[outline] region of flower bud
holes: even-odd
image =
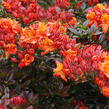
[[[25,98],[24,100],[21,96],[19,96],[11,98],[9,102],[11,103],[9,104],[13,107],[16,106],[20,106],[24,105],[26,101],[25,102]]]
[[[13,63],[17,63],[19,61],[15,58],[11,58],[11,60]]]

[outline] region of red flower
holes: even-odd
[[[74,7],[75,10],[77,7],[81,7],[82,3],[82,1],[81,1],[77,3],[76,4]]]
[[[29,24],[30,20],[29,22],[29,18],[25,18],[24,20],[25,24]]]
[[[32,48],[28,50],[28,52],[30,55],[34,55],[34,49]]]
[[[20,62],[18,65],[18,68],[23,69],[21,68],[25,67],[25,63],[24,62]]]
[[[25,66],[29,66],[30,63],[34,61],[34,57],[29,54],[25,54],[24,57],[18,65],[19,68],[23,68]]]
[[[2,4],[6,10],[12,9],[11,8],[11,4],[8,2],[3,2],[2,0]]]
[[[94,82],[96,82],[94,83],[101,87],[103,87],[105,84],[102,79],[101,81],[100,79],[96,77]]]
[[[21,53],[17,53],[18,58],[21,59],[23,58],[23,54]]]
[[[0,48],[4,48],[5,46],[5,42],[4,41],[0,41]]]
[[[109,41],[109,36],[107,36],[107,41]]]

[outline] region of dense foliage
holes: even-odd
[[[108,0],[43,0],[0,0],[0,109],[109,109],[109,7]]]

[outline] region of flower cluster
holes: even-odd
[[[109,28],[109,6],[108,5],[98,4],[92,8],[89,8],[87,15],[87,19],[89,20],[89,26],[95,23],[98,28],[101,27],[103,32],[103,33],[107,33],[107,32]]]
[[[63,9],[64,9],[68,6],[70,5],[69,0],[57,0],[55,1],[54,2],[55,6],[57,6]]]
[[[6,51],[5,52],[6,59],[8,59],[10,54],[14,54],[18,51],[17,50],[15,43],[16,41],[15,36],[18,35],[19,30],[20,32],[20,27],[17,21],[15,20],[13,20],[9,18],[1,18],[0,21],[0,48],[2,48]]]
[[[101,89],[102,92],[104,96],[109,97],[109,66],[108,68],[109,62],[109,53],[101,49],[101,46],[95,45],[84,47],[83,45],[82,49],[69,49],[63,52],[63,54],[64,58],[63,58],[62,62],[56,61],[57,66],[58,67],[54,69],[54,75],[55,77],[59,77],[63,79],[63,80],[67,82],[67,77],[75,82],[83,82],[87,81],[87,77],[89,81],[93,75],[95,79],[94,83],[98,85]]]
[[[20,27],[17,21],[13,19],[13,20],[9,18],[0,18],[0,47],[3,47],[4,44],[11,43],[15,43],[15,37],[14,39],[15,35],[17,35],[20,30]]]
[[[13,20],[12,20],[9,18],[4,18],[0,19],[0,24],[1,30],[2,32],[0,33],[1,35],[2,36],[0,41],[1,49],[4,49],[5,53],[6,60],[7,59],[8,59],[11,53],[12,54],[14,55],[11,57],[11,61],[15,63],[19,63],[18,66],[19,68],[23,68],[24,66],[28,66],[30,63],[34,61],[34,56],[33,58],[34,52],[38,47],[39,50],[43,50],[44,52],[41,53],[42,56],[48,53],[57,49],[61,46],[62,49],[62,46],[66,46],[64,44],[65,41],[69,39],[69,36],[66,35],[66,30],[67,32],[68,25],[62,24],[58,21],[54,21],[45,23],[44,22],[40,22],[33,24],[32,24],[28,27],[27,27],[20,29],[20,28],[17,21]],[[76,22],[76,20],[73,16],[72,22],[71,22],[73,26]],[[19,32],[20,30],[20,34]]]
[[[21,43],[26,43],[35,45],[33,44],[37,44],[38,48],[39,49],[45,51],[41,54],[43,55],[55,50],[61,45],[62,45],[63,40],[68,36],[64,35],[66,31],[66,27],[62,26],[64,25],[61,26],[61,23],[57,21],[58,22],[47,22],[49,23],[40,22],[29,26],[29,28],[23,28],[21,31],[21,37],[19,38],[19,42],[21,46]]]
[[[88,43],[90,35],[92,37],[91,41],[97,40],[101,38],[102,31],[95,34],[94,28],[93,24],[96,24],[96,28],[102,28],[103,34],[108,33],[109,25],[109,5],[97,4],[100,0],[87,0],[89,6],[96,5],[92,8],[89,8],[88,11],[86,20],[82,25],[82,21],[84,21],[84,18],[80,21],[77,22],[76,18],[73,16],[73,11],[78,11],[74,13],[75,17],[81,10],[83,16],[84,13],[82,7],[87,7],[84,3],[87,2],[80,1],[75,1],[74,9],[68,9],[71,5],[70,0],[54,0],[53,5],[49,7],[45,8],[41,7],[36,0],[1,0],[1,4],[7,12],[6,13],[10,13],[6,16],[12,16],[9,18],[0,18],[0,56],[1,60],[5,61],[10,63],[9,67],[14,67],[19,71],[23,72],[17,79],[13,77],[16,76],[16,72],[13,70],[14,73],[5,74],[1,74],[0,77],[4,76],[1,80],[1,82],[5,76],[5,81],[3,81],[3,88],[5,85],[10,86],[10,89],[15,88],[20,90],[25,86],[19,86],[19,84],[25,82],[29,78],[28,74],[32,72],[35,77],[36,78],[32,77],[32,81],[27,81],[28,85],[23,90],[21,95],[27,97],[27,102],[28,101],[31,100],[30,105],[37,99],[39,103],[40,102],[46,103],[42,100],[38,100],[43,96],[39,94],[35,94],[41,91],[37,91],[36,88],[33,92],[33,87],[36,86],[45,84],[44,88],[48,82],[48,75],[49,69],[45,75],[45,66],[54,72],[52,76],[63,79],[66,83],[69,80],[73,81],[74,84],[86,82],[93,81],[95,85],[98,85],[102,93],[105,97],[109,98],[109,52],[103,50],[101,45],[93,44]],[[26,100],[20,96],[16,96],[9,99],[10,95],[8,98],[11,108],[19,108],[23,106],[25,109],[25,104]],[[79,109],[89,109],[81,102],[72,101],[72,104]],[[58,89],[66,90],[62,94],[67,97],[67,92],[70,88],[71,84],[67,87],[63,88],[65,84],[61,83],[63,84]],[[60,95],[61,91],[57,91],[51,92],[52,90],[48,90],[51,94],[50,95],[54,94]],[[54,66],[44,64],[49,63],[49,58],[50,60],[52,56]],[[26,68],[23,67],[32,68],[33,72],[31,70],[25,75]],[[0,109],[6,109],[5,104],[1,104]],[[87,39],[80,41],[84,43],[79,43],[80,39],[82,39],[82,36]],[[44,76],[40,78],[40,72],[44,72]],[[14,85],[15,81],[18,84],[18,88]],[[49,94],[44,91],[43,90],[41,94],[44,93],[45,95]],[[59,90],[54,86],[58,83],[56,82],[53,87],[57,90]],[[38,76],[37,83],[34,85]],[[47,76],[47,82],[44,82]],[[49,104],[53,107],[56,105]],[[80,11],[77,7],[81,7]],[[107,39],[109,42],[109,35]],[[5,66],[3,70],[5,73]],[[88,25],[87,19],[87,18],[89,21]],[[77,16],[78,20],[80,18]],[[77,39],[77,41],[75,37],[79,38]],[[20,80],[21,75],[23,75]],[[55,78],[53,78],[54,83]],[[10,79],[13,78],[13,81]],[[10,85],[6,85],[9,83]],[[45,98],[47,99],[50,97]],[[11,75],[11,77],[8,76]],[[58,82],[64,82],[60,81]],[[11,93],[11,91],[8,92]]]
[[[104,76],[109,77],[107,72],[108,68],[104,67],[108,64],[108,58],[105,59],[104,58],[105,57],[107,53],[101,49],[101,46],[94,45],[88,46],[82,46],[82,50],[77,47],[82,45],[76,43],[76,39],[70,39],[70,37],[66,34],[68,26],[69,25],[62,24],[58,21],[53,21],[45,23],[44,22],[40,22],[32,24],[28,27],[27,27],[20,29],[18,22],[9,18],[5,18],[0,21],[5,23],[1,23],[0,29],[4,31],[0,34],[2,35],[4,39],[1,39],[1,49],[4,49],[6,59],[10,58],[12,62],[17,63],[19,68],[24,68],[22,67],[29,66],[34,60],[34,56],[36,48],[37,49],[44,51],[41,54],[42,56],[49,53],[50,52],[59,49],[59,51],[60,55],[64,57],[62,63],[56,60],[57,68],[54,69],[54,76],[56,77],[60,77],[64,80],[67,81],[66,75],[70,79],[77,82],[82,80],[82,82],[87,81],[87,77],[89,76],[90,77],[92,73],[96,74],[97,72],[100,77],[100,74],[98,73],[100,69],[103,73],[104,71]],[[99,83],[98,79],[101,79],[96,77],[95,82],[97,84],[100,86],[106,86],[107,83],[100,81]],[[7,34],[9,34],[11,38],[7,41],[6,36],[8,37]],[[74,21],[76,20],[73,16],[73,26],[76,22]],[[5,34],[5,30],[6,31],[10,32]],[[104,63],[100,63],[103,62],[103,58],[104,59]],[[11,54],[12,56],[9,55]]]
[[[99,3],[99,0],[87,0],[87,2],[89,6],[93,5],[97,5],[95,4]]]
[[[14,109],[19,109],[23,106],[25,105],[26,101],[23,97],[19,96],[16,96],[9,99],[9,104],[12,108],[12,109],[16,108]],[[0,109],[8,109],[7,106],[6,107],[3,103],[0,105]]]
[[[25,22],[25,24],[28,24],[32,21],[42,21],[44,19],[51,21],[52,20],[57,20],[59,19],[64,22],[72,22],[72,17],[73,17],[71,12],[67,12],[64,10],[60,11],[62,10],[58,10],[57,12],[57,6],[58,6],[63,9],[67,6],[68,6],[71,4],[67,1],[69,0],[57,0],[54,2],[55,6],[52,6],[46,9],[42,8],[41,6],[36,4],[36,0],[30,0],[32,1],[28,0],[27,1],[25,0],[13,0],[15,1],[11,0],[7,1],[8,0],[2,0],[2,4],[4,7],[8,12],[9,13],[13,15],[13,17],[18,18],[19,18]]]
[[[70,49],[66,50],[63,54],[64,54],[63,63],[57,62],[56,61],[57,65],[57,67],[58,68],[54,69],[55,74],[54,72],[54,76],[59,76],[66,81],[67,81],[66,77],[67,75],[70,79],[78,81],[80,80],[84,81],[88,79],[86,77],[91,75],[92,71],[94,74],[94,72],[96,73],[99,69],[99,65],[102,61],[102,58],[101,60],[100,55],[105,53],[102,49],[101,51],[101,46],[94,45],[90,45],[92,46],[84,47],[81,49],[74,49],[76,50],[72,49],[74,50]]]
[[[36,4],[36,0],[2,0],[1,3],[7,11],[7,12],[11,14],[16,18],[24,19],[23,18],[24,13],[23,15],[24,12],[25,14],[26,9],[27,11],[30,6],[31,8],[31,4],[32,5]],[[26,6],[27,6],[29,7],[25,7]]]
[[[96,84],[100,87],[102,92],[104,96],[109,98],[109,66],[108,68],[109,62],[109,54],[105,54],[104,58],[100,65],[99,64],[100,71],[99,75],[95,78],[95,84]]]

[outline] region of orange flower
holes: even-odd
[[[43,23],[37,23],[29,26],[29,28],[23,28],[21,32],[21,36],[19,40],[23,42],[30,43],[30,44],[34,44],[40,42],[42,38],[43,39],[45,36],[46,38],[46,27],[45,23],[41,22]]]
[[[101,15],[101,22],[100,27],[102,27],[103,33],[107,33],[107,32],[109,28],[109,15],[106,13],[105,13]]]
[[[96,21],[96,17],[95,12],[91,12],[87,14],[87,18],[89,21],[89,25],[88,23],[89,26],[95,23],[98,23]]]
[[[39,28],[38,29],[39,33],[43,34],[44,33],[46,32],[46,26],[48,25],[43,22],[40,22],[39,24]]]
[[[68,26],[68,24],[67,23],[63,23],[63,25],[58,21],[54,21],[52,22],[48,22],[46,32],[47,30],[47,32],[49,35],[51,31],[56,30],[60,33],[64,33],[62,34],[66,33]]]
[[[56,50],[57,47],[56,46],[53,41],[48,38],[47,38],[40,43],[39,44],[38,48],[41,50],[43,50],[45,51],[41,53],[42,56],[52,51]]]
[[[100,64],[100,69],[103,73],[104,71],[104,73],[109,79],[109,56],[106,56],[104,62]]]
[[[77,55],[77,51],[74,51],[70,49],[66,51],[65,51],[64,55],[66,56],[64,57],[71,56],[76,56]]]
[[[59,29],[61,33],[63,31],[65,33],[68,28],[68,23],[63,23],[63,25],[60,27],[60,29]],[[64,31],[63,30],[64,30]]]
[[[103,88],[102,86],[102,90],[101,90],[103,94],[105,97],[109,98],[109,87],[104,86]]]
[[[96,5],[97,9],[100,10],[106,9],[104,5],[99,3],[99,4]]]
[[[82,107],[81,105],[79,109],[88,109],[88,107],[87,107],[83,105]]]
[[[56,77],[60,77],[65,81],[67,82],[66,75],[63,71],[63,64],[57,61],[56,60],[57,68],[53,70],[55,78]]]
[[[74,51],[70,49],[64,52],[64,56],[66,61],[69,62],[69,60],[75,59],[73,58],[77,56],[77,51]]]
[[[34,57],[28,54],[25,54],[23,61],[24,61],[25,65],[26,66],[27,66],[32,62],[34,61]]]
[[[22,28],[21,34],[20,41],[28,43],[35,44],[37,41],[38,36],[36,39],[36,32],[33,28],[29,29],[30,28],[24,28],[23,30]]]
[[[9,18],[1,18],[0,21],[0,28],[4,29],[5,30],[9,30],[13,33],[17,34],[19,32],[20,28],[20,27],[17,21],[13,19],[13,20]]]
[[[14,44],[7,44],[9,45],[5,45],[5,53],[6,59],[8,59],[10,54],[15,54],[17,51],[16,45]]]

